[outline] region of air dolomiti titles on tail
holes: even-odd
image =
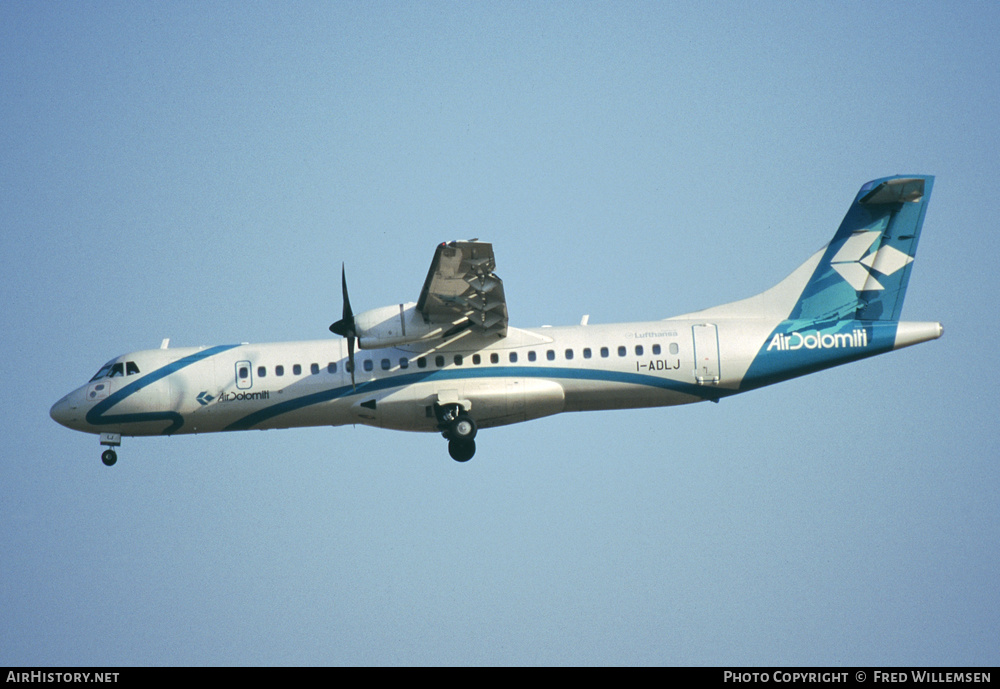
[[[510,326],[502,282],[496,274],[492,244],[475,241],[456,241],[438,245],[418,300],[353,314],[342,269],[343,314],[329,329],[342,337],[315,341],[186,348],[162,348],[124,354],[105,364],[89,382],[60,399],[51,409],[52,418],[69,428],[100,435],[104,464],[113,465],[122,436],[162,435],[363,423],[389,429],[443,433],[453,458],[463,462],[474,456],[477,430],[544,417],[562,412],[664,406],[709,401],[940,337],[943,327],[937,322],[903,322],[899,319],[933,183],[932,176],[896,176],[863,184],[831,242],[773,288],[751,298],[663,320],[593,325],[520,329]]]

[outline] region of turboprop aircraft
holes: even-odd
[[[235,344],[190,348],[162,348],[125,354],[106,363],[90,381],[62,398],[51,408],[51,418],[72,429],[100,435],[104,464],[113,466],[122,437],[354,424],[409,431],[440,432],[447,439],[451,457],[463,463],[475,455],[477,431],[565,412],[664,406],[710,401],[940,337],[944,328],[938,322],[900,322],[900,314],[933,182],[932,176],[895,176],[864,183],[832,240],[776,286],[754,297],[663,320],[599,325],[588,325],[519,329],[508,325],[508,309],[491,244],[474,240],[439,244],[418,300],[353,314],[342,266],[343,314],[329,329],[342,339],[264,344]]]

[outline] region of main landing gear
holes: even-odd
[[[476,450],[475,439],[477,432],[477,427],[472,417],[457,404],[443,406],[435,405],[439,423],[443,435],[449,442],[448,446],[450,457],[459,462],[466,462],[474,456]]]
[[[121,445],[121,433],[102,433],[100,437],[100,445],[109,447],[101,455],[102,462],[107,466],[113,466],[117,460],[117,454],[113,448]]]

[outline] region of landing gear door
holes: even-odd
[[[235,366],[236,385],[237,389],[244,390],[252,388],[252,366],[250,361],[238,361]]]
[[[701,385],[714,385],[719,383],[720,379],[719,353],[717,327],[713,324],[702,324],[692,326],[693,336],[695,368],[694,372],[695,382]]]

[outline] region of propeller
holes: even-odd
[[[342,318],[330,326],[329,329],[332,333],[340,335],[347,338],[348,348],[349,367],[351,375],[352,387],[356,389],[355,378],[355,363],[354,354],[357,335],[353,311],[350,304],[346,280],[346,271],[342,263],[342,281],[343,311]]]

